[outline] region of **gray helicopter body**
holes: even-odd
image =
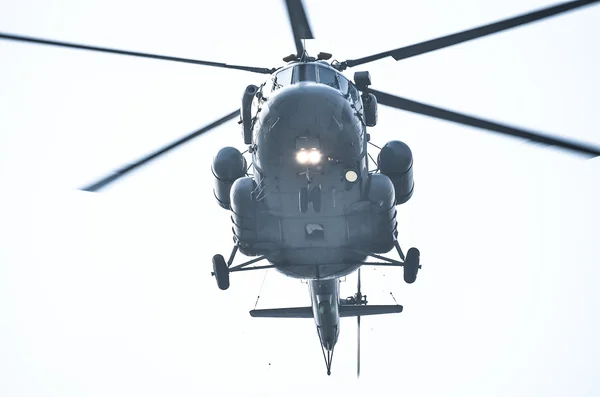
[[[342,277],[356,270],[369,253],[384,253],[393,249],[396,232],[396,205],[407,201],[413,192],[412,155],[408,146],[398,141],[391,142],[383,148],[385,156],[378,159],[389,174],[369,172],[367,121],[374,126],[376,119],[376,102],[370,102],[367,111],[357,88],[340,73],[323,61],[292,64],[278,71],[258,89],[249,88],[245,93],[252,93],[252,100],[243,101],[243,106],[250,106],[250,112],[243,108],[240,113],[251,116],[252,176],[246,176],[245,162],[238,150],[228,147],[220,151],[213,162],[213,172],[216,176],[215,195],[222,207],[231,209],[234,235],[241,252],[249,256],[264,255],[280,271],[288,276],[307,279],[321,279]]]

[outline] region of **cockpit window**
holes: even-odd
[[[316,73],[316,69],[315,65],[311,64],[300,64],[302,65],[297,65],[294,69],[293,79],[293,83],[301,82],[306,81],[317,82]]]
[[[312,63],[300,64],[280,70],[274,77],[272,85],[275,90],[300,82],[314,82],[326,85],[340,90],[343,95],[349,95],[353,102],[359,101],[359,94],[352,84],[342,75],[338,73],[330,67]]]
[[[349,92],[351,97],[354,102],[358,102],[359,100],[359,93],[357,89],[352,85],[351,84]]]
[[[339,88],[339,86],[336,72],[328,68],[324,67],[319,67],[318,69],[318,73],[319,83],[321,83],[335,88]]]
[[[275,85],[274,89],[278,89],[290,85],[292,80],[292,72],[294,68],[290,67],[291,68],[284,69],[277,73],[277,74],[275,78]]]
[[[343,76],[341,75],[339,75],[337,76],[339,85],[339,90],[343,93],[341,94],[347,95],[348,93],[349,84],[347,79]]]

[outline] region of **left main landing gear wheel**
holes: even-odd
[[[322,191],[321,186],[317,186],[312,189],[310,195],[310,199],[312,203],[313,207],[314,212],[320,212],[321,210],[322,196]]]
[[[406,258],[404,262],[404,282],[411,284],[416,281],[418,271],[420,267],[420,253],[418,249],[414,248],[410,248],[407,253]]]
[[[229,274],[229,269],[227,264],[223,256],[219,254],[213,256],[212,260],[213,264],[213,274],[216,279],[218,287],[222,290],[228,289],[230,285]]]

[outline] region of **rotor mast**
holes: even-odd
[[[303,40],[308,39],[313,39],[314,37],[310,27],[306,13],[301,0],[285,0],[286,5],[291,26],[297,53],[297,59],[301,59],[304,55],[305,51]]]

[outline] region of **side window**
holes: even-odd
[[[349,90],[350,96],[353,102],[359,101],[358,100],[359,94],[357,89],[352,85],[350,85]]]
[[[345,77],[340,74],[337,75],[337,76],[339,84],[339,88],[342,93],[342,94],[347,95],[349,86],[348,82]]]
[[[285,69],[276,74],[274,88],[275,90],[280,88],[285,87],[291,84],[292,74],[292,70],[294,69],[290,67],[290,68]]]
[[[294,67],[294,71],[293,76],[292,83],[296,83],[304,81],[310,81],[315,82],[317,81],[316,76],[316,70],[315,65],[309,64],[302,64]]]
[[[354,85],[350,84],[349,85],[349,91],[351,99],[355,106],[356,110],[361,110],[362,106],[359,92]]]
[[[338,88],[337,73],[334,71],[328,68],[323,67],[319,67],[318,69],[319,75],[319,83],[327,85],[333,87],[337,89]]]

